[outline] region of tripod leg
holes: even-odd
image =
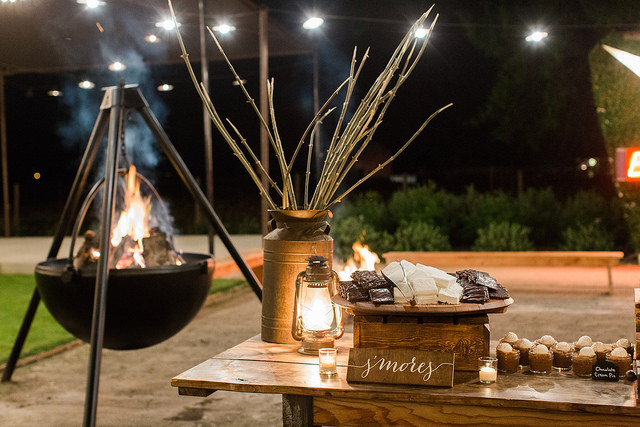
[[[103,346],[109,271],[109,259],[111,235],[111,229],[114,216],[118,161],[120,152],[124,112],[124,85],[120,83],[118,87],[108,89],[104,99],[113,94],[110,117],[105,170],[105,183],[101,216],[101,225],[99,245],[100,256],[97,265],[91,335],[91,350],[89,364],[85,403],[84,426],[95,426],[97,411],[99,380],[101,364],[101,354]]]
[[[57,231],[49,251],[47,259],[55,258],[64,239],[64,235],[69,228],[77,214],[77,207],[98,149],[104,134],[108,120],[109,112],[101,109],[95,124],[68,197],[63,209]],[[34,291],[25,315],[2,377],[2,382],[10,381],[40,302],[41,298],[36,287]]]
[[[192,195],[202,206],[211,224],[243,274],[245,278],[260,301],[262,301],[262,289],[256,276],[239,253],[230,238],[229,234],[211,205],[186,166],[175,148],[151,111],[145,101],[143,106],[138,108],[138,110],[161,146],[167,156]]]

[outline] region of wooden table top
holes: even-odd
[[[610,382],[594,381],[589,378],[578,378],[569,373],[552,373],[545,375],[537,375],[526,372],[498,376],[497,383],[490,385],[479,384],[476,372],[455,372],[454,388],[348,383],[346,379],[349,349],[352,345],[352,335],[348,333],[335,343],[338,350],[338,375],[330,378],[323,378],[318,374],[318,358],[297,353],[298,344],[274,344],[261,341],[260,337],[256,336],[174,377],[170,383],[184,395],[205,395],[211,391],[219,390],[361,399],[377,399],[412,402],[439,403],[579,412],[640,416],[640,406],[636,404],[634,384],[628,381]]]

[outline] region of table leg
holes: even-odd
[[[313,396],[308,396],[283,394],[282,398],[283,418],[283,427],[306,427],[313,426]]]

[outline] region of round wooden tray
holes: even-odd
[[[359,315],[363,314],[384,315],[405,315],[426,316],[453,315],[457,314],[468,315],[487,313],[502,313],[515,301],[511,298],[504,300],[491,300],[484,304],[466,303],[454,304],[439,304],[421,305],[399,304],[376,304],[369,302],[361,302],[353,303],[348,301],[339,295],[336,295],[331,298],[333,302],[350,310]]]

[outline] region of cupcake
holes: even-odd
[[[606,360],[618,366],[618,370],[619,376],[624,376],[631,367],[631,355],[622,347],[615,347],[610,353],[606,355]]]
[[[596,355],[597,359],[597,361],[602,361],[606,360],[606,354],[608,354],[612,349],[611,345],[603,343],[599,341],[592,343],[591,347],[594,351]]]
[[[587,377],[591,377],[593,367],[596,362],[596,354],[594,350],[590,347],[583,347],[578,353],[574,353],[572,360],[572,367],[573,371],[576,376]]]
[[[511,345],[513,348],[514,344],[518,341],[518,336],[513,332],[508,332],[504,337],[499,340],[499,343],[507,343]]]
[[[529,352],[529,364],[531,372],[536,373],[547,373],[552,370],[553,354],[546,345],[542,344],[538,344],[532,348]]]
[[[522,366],[529,366],[529,351],[533,346],[532,342],[526,338],[522,338],[517,340],[514,346],[520,352],[519,365]]]
[[[582,336],[574,343],[574,347],[578,353],[582,348],[586,347],[590,347],[593,343],[592,339],[588,336]]]
[[[498,371],[505,373],[513,373],[517,371],[519,364],[520,354],[519,350],[513,348],[508,342],[503,342],[497,345],[496,351],[498,362]]]
[[[616,348],[624,348],[633,358],[633,348],[628,339],[624,338],[622,338],[618,340],[611,346],[615,349]]]
[[[543,335],[542,337],[537,340],[536,341],[537,344],[542,344],[549,348],[553,347],[557,342],[552,336],[548,335]]]
[[[553,358],[553,367],[558,370],[562,371],[571,370],[573,347],[572,349],[572,345],[566,342],[559,342],[552,348]]]

